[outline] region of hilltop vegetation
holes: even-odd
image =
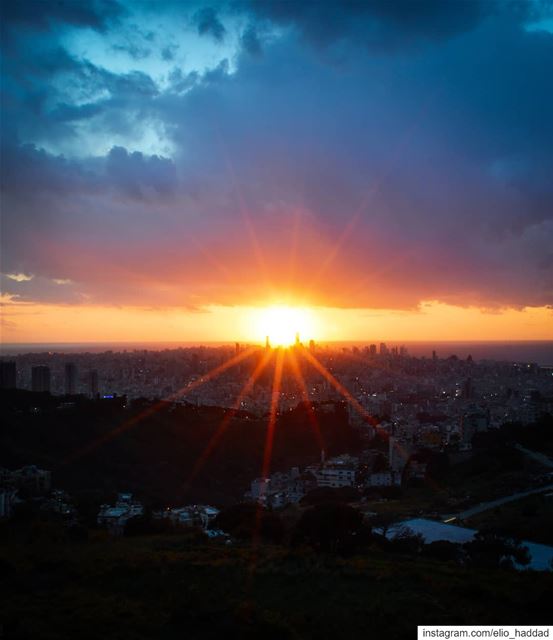
[[[35,464],[53,471],[53,484],[70,492],[94,492],[105,496],[121,490],[134,491],[149,505],[204,501],[223,505],[233,503],[240,498],[261,470],[266,439],[267,421],[241,412],[234,414],[222,408],[135,401],[125,408],[123,402],[108,400],[93,401],[78,396],[70,406],[63,406],[59,398],[24,391],[8,392],[2,393],[3,423],[0,429],[0,466],[13,468],[27,464]],[[277,424],[272,452],[272,470],[278,470],[311,463],[319,459],[321,444],[330,456],[359,448],[358,434],[348,425],[347,408],[341,403],[336,403],[330,412],[316,409],[321,441],[316,437],[306,409],[302,406],[280,417]],[[229,423],[200,471],[191,479],[192,470],[223,421]]]
[[[324,639],[369,637],[414,638],[417,624],[550,624],[550,595],[553,584],[551,574],[461,568],[453,564],[412,556],[392,556],[375,548],[348,558],[314,552],[309,547],[231,546],[203,543],[193,531],[182,535],[110,539],[96,532],[88,542],[72,543],[57,538],[53,530],[43,529],[31,538],[3,539],[0,554],[0,614],[7,638],[117,638],[220,638],[225,637],[291,639]]]

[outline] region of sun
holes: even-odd
[[[277,305],[264,308],[256,311],[253,320],[253,328],[258,341],[265,341],[268,337],[271,347],[281,346],[286,347],[294,344],[297,338],[304,343],[315,338],[316,323],[312,313],[309,309],[282,305]]]

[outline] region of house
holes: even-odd
[[[7,519],[11,517],[12,513],[13,506],[15,502],[16,490],[8,488],[4,488],[0,490],[0,519]]]
[[[366,479],[365,484],[366,487],[382,487],[397,486],[401,484],[401,474],[393,470],[389,470],[387,471],[377,472],[369,474]]]
[[[326,463],[325,465],[320,467],[315,473],[318,487],[330,487],[334,488],[347,487],[353,487],[355,483],[356,472],[355,468],[350,467],[343,464],[338,464]]]
[[[197,526],[205,530],[209,529],[211,524],[215,519],[219,513],[219,509],[208,505],[189,505],[187,506],[167,509],[162,513],[162,517],[170,520],[175,524],[182,526],[189,527]]]
[[[41,469],[34,465],[28,465],[13,471],[3,468],[0,469],[0,486],[10,487],[18,489],[25,489],[34,494],[39,494],[48,493],[51,488],[51,471]]]
[[[144,509],[140,502],[133,500],[133,495],[130,493],[119,493],[115,506],[105,504],[101,505],[97,518],[98,525],[105,527],[112,533],[121,535],[128,520],[134,517],[143,515]]]

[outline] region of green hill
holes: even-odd
[[[45,527],[25,539],[25,535],[3,542],[0,553],[0,609],[5,638],[79,639],[117,638],[126,639],[159,638],[218,639],[227,637],[284,639],[415,638],[417,624],[463,624],[514,625],[551,623],[552,575],[544,573],[470,569],[419,557],[391,556],[375,549],[347,559],[317,554],[304,548],[293,550],[262,545],[258,547],[228,546],[199,542],[192,531],[185,535],[110,539],[97,533],[88,542],[72,543],[56,538],[58,529]]]

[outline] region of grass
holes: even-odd
[[[371,633],[391,638],[414,637],[417,624],[542,624],[550,622],[549,594],[553,586],[553,576],[543,573],[470,570],[421,558],[394,556],[375,550],[347,559],[316,554],[308,549],[294,550],[274,547],[222,546],[196,543],[186,536],[109,539],[101,535],[81,544],[41,540],[29,545],[24,539],[6,540],[0,551],[0,615],[3,620],[6,638],[147,638],[219,638],[231,634],[244,638],[270,638],[325,639],[366,637]]]

